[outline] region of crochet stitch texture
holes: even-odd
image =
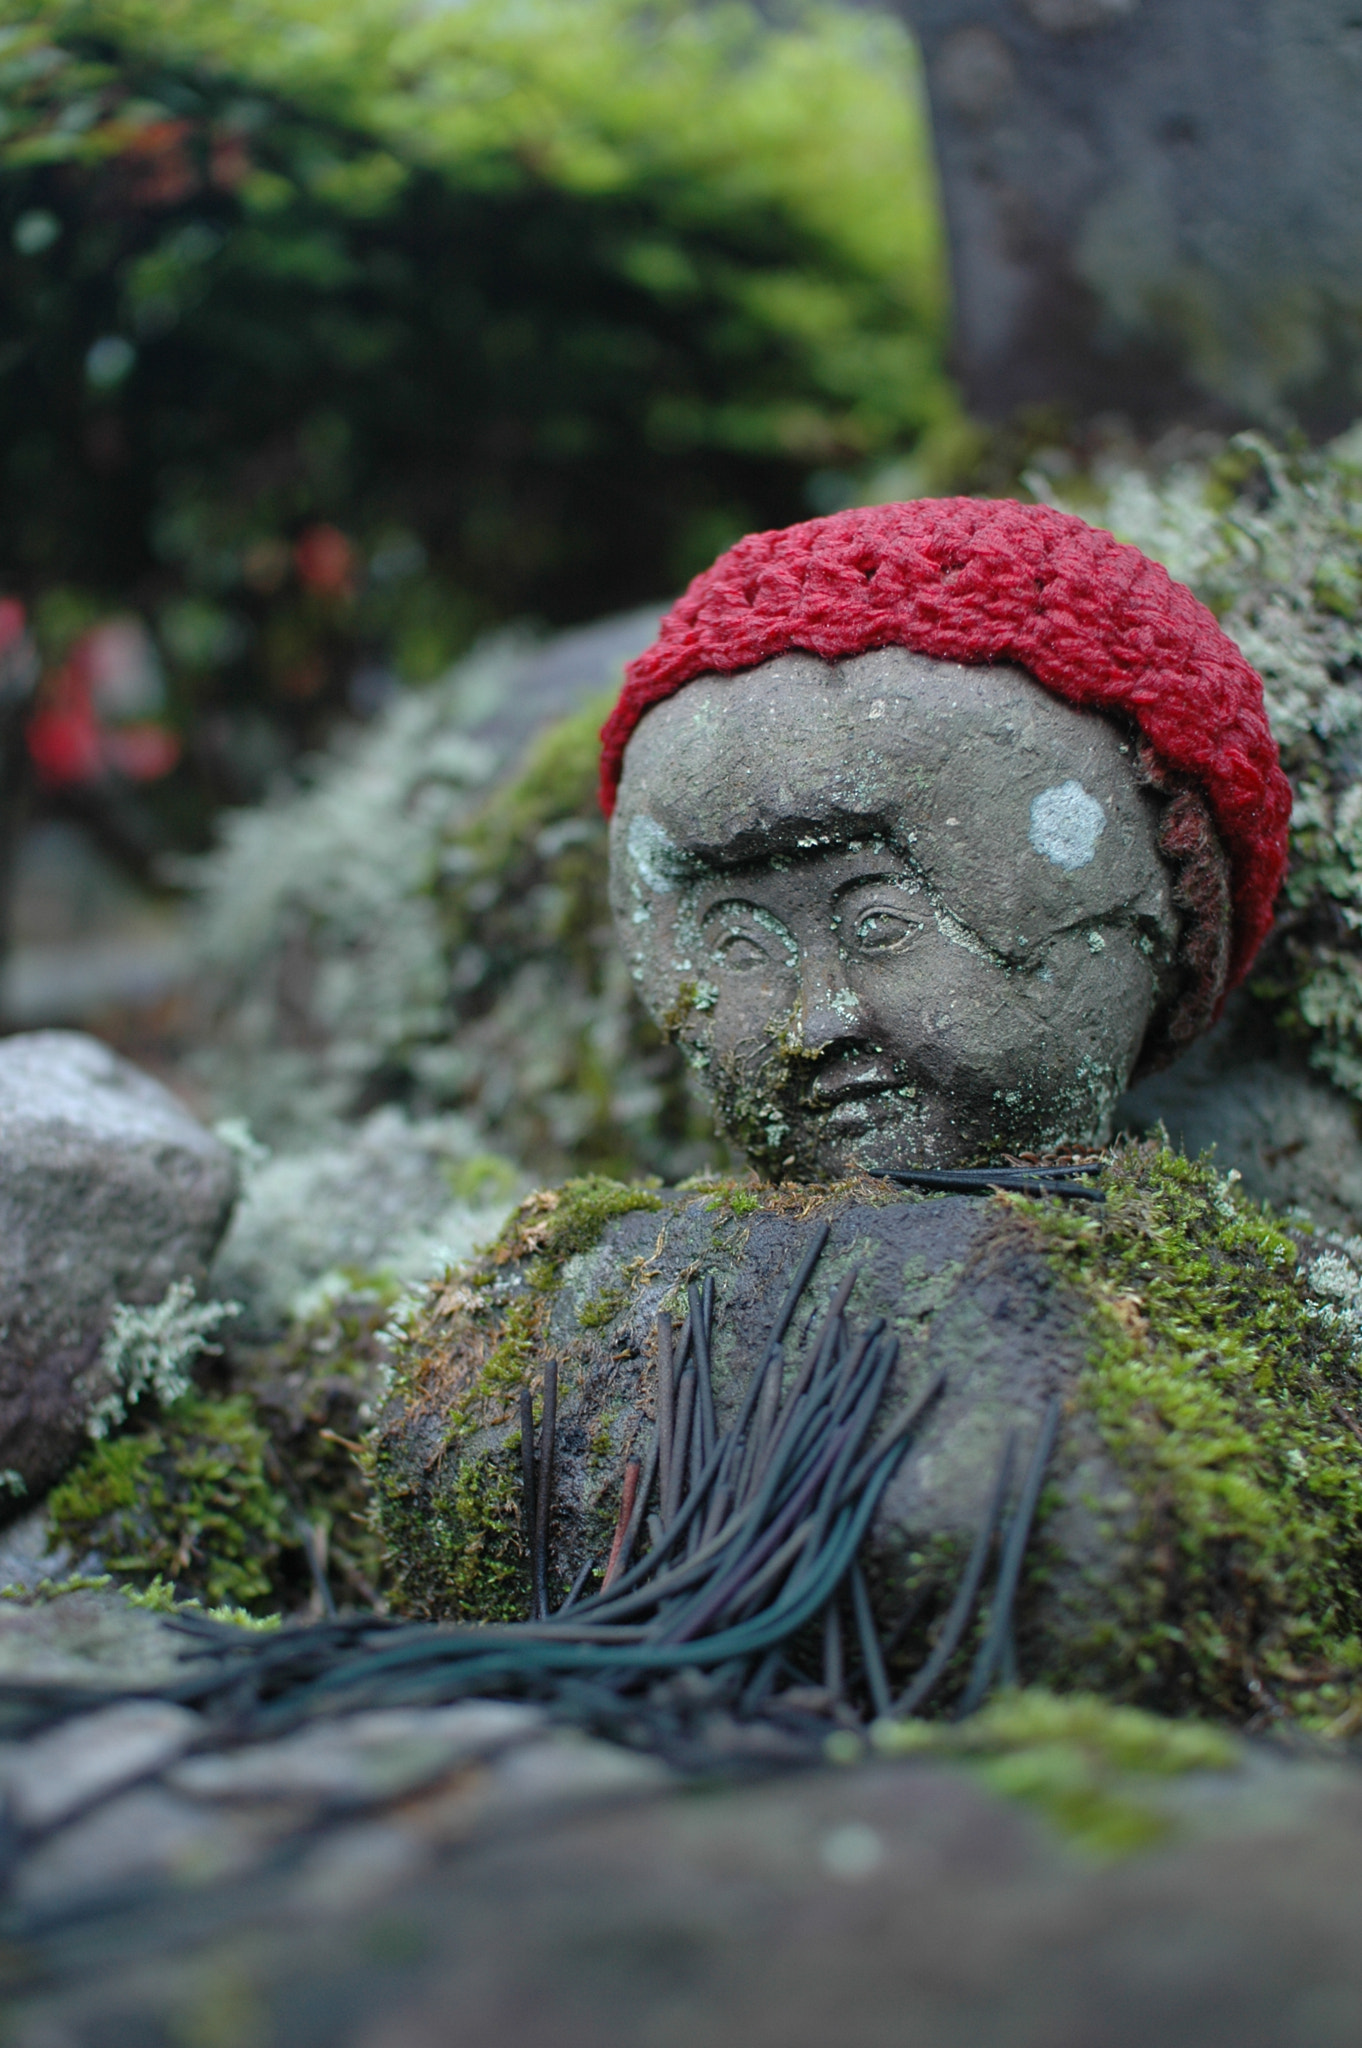
[[[1164,763],[1194,778],[1207,799],[1230,862],[1234,917],[1228,988],[1242,980],[1267,932],[1286,863],[1291,791],[1266,719],[1261,680],[1206,607],[1155,562],[1074,515],[1014,502],[953,498],[857,509],[745,537],[697,577],[667,615],[652,646],[627,666],[624,689],[602,732],[601,803],[608,816],[614,806],[625,746],[643,713],[701,674],[738,672],[796,648],[832,661],[888,644],[968,665],[1011,660],[1073,705],[1125,715],[1137,724]]]

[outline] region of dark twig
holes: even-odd
[[[525,1546],[531,1561],[531,1578],[533,1584],[533,1561],[536,1525],[535,1484],[535,1440],[533,1410],[533,1395],[529,1387],[521,1388],[519,1400],[522,1470],[522,1505]]]
[[[846,1277],[836,1291],[819,1331],[793,1384],[781,1405],[782,1413],[775,1421],[773,1434],[755,1461],[754,1480],[759,1479],[769,1463],[782,1448],[799,1412],[799,1404],[814,1378],[825,1369],[833,1353],[839,1320],[859,1273],[859,1269]],[[870,1336],[877,1333],[883,1323],[877,1321],[862,1340],[861,1355]],[[776,1346],[772,1346],[767,1358],[778,1355]]]
[[[783,1342],[799,1301],[826,1244],[830,1233],[830,1224],[824,1220],[816,1227],[773,1326],[768,1345],[768,1354]]]
[[[855,1562],[849,1576],[850,1589],[867,1684],[876,1718],[886,1718],[891,1712],[892,1700],[867,1588],[860,1564]]]
[[[988,1692],[1012,1629],[1012,1612],[1031,1525],[1059,1428],[1061,1404],[1058,1396],[1052,1396],[1045,1410],[1039,1434],[1024,1480],[1018,1505],[1008,1529],[987,1635],[978,1653],[968,1686],[957,1713],[960,1719],[977,1710]]]
[[[603,1591],[608,1590],[617,1573],[626,1533],[632,1523],[636,1497],[642,1470],[640,1459],[632,1457],[626,1461],[621,1503],[602,1586]]]
[[[581,1594],[590,1575],[595,1568],[595,1559],[588,1559],[582,1566],[576,1576],[567,1596],[556,1613],[561,1616],[574,1607]]]
[[[823,1686],[834,1700],[840,1699],[844,1689],[844,1668],[841,1624],[836,1597],[828,1602],[824,1614],[823,1651]]]
[[[1102,1190],[1085,1185],[1085,1178],[1101,1172],[1102,1161],[1088,1164],[1030,1168],[1006,1167],[978,1169],[905,1169],[884,1172],[878,1176],[902,1186],[933,1192],[985,1195],[996,1190],[1102,1203],[1106,1200]]]
[[[987,1561],[1010,1485],[1016,1446],[1015,1432],[1010,1432],[1006,1441],[988,1508],[977,1533],[966,1569],[929,1659],[893,1708],[895,1716],[909,1716],[926,1704],[959,1645],[972,1614]]]
[[[673,1358],[673,1327],[670,1316],[660,1313],[657,1319],[657,1380],[656,1403],[658,1457],[662,1491],[665,1497],[671,1465],[675,1406],[675,1388]]]
[[[672,1453],[662,1508],[663,1526],[669,1528],[677,1516],[689,1467],[692,1427],[692,1413],[696,1387],[696,1375],[693,1366],[688,1365],[680,1379],[677,1396]]]
[[[542,1620],[548,1617],[547,1577],[547,1556],[555,1445],[558,1365],[550,1359],[545,1365],[537,1481],[533,1583],[534,1587],[534,1619]]]
[[[616,1578],[629,1567],[639,1528],[643,1521],[647,1505],[659,1467],[659,1452],[658,1437],[655,1433],[643,1466],[643,1472],[615,1567]]]
[[[712,1382],[711,1337],[714,1302],[714,1284],[712,1276],[706,1275],[702,1288],[690,1282],[689,1295],[697,1377],[698,1412],[701,1424],[702,1457],[707,1459],[713,1450],[717,1435],[717,1427]]]

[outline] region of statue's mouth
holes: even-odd
[[[843,1055],[813,1076],[808,1089],[808,1100],[815,1110],[829,1112],[847,1103],[863,1101],[898,1092],[902,1084],[890,1060],[877,1056]]]

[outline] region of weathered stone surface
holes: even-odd
[[[108,1909],[149,1881],[202,1888],[256,1869],[282,1849],[297,1875],[289,1886],[291,1906],[304,1920],[334,1917],[386,1894],[447,1850],[513,1827],[666,1790],[676,1777],[662,1761],[548,1723],[544,1711],[520,1701],[474,1701],[433,1709],[381,1709],[314,1723],[281,1740],[214,1747],[212,1727],[172,1702],[152,1698],[113,1705],[29,1739],[0,1746],[0,1789],[23,1836],[10,1897],[20,1911]],[[197,1753],[175,1761],[192,1741]]]
[[[14,1817],[26,1828],[47,1828],[129,1781],[162,1768],[192,1742],[202,1725],[196,1715],[168,1700],[136,1699],[111,1705],[95,1713],[70,1719],[34,1741],[0,1749],[0,1780]]]
[[[171,1787],[200,1799],[321,1801],[360,1806],[391,1799],[448,1772],[468,1759],[486,1757],[526,1740],[543,1727],[543,1712],[523,1702],[473,1701],[442,1709],[378,1709],[304,1728],[280,1740],[186,1759],[168,1774]]]
[[[131,1607],[120,1591],[110,1588],[86,1588],[25,1604],[10,1597],[0,1601],[0,1682],[13,1681],[99,1692],[111,1690],[133,1693],[171,1682],[182,1674],[181,1655],[189,1646],[186,1639],[172,1633],[155,1613]]]
[[[0,1465],[18,1472],[34,1495],[57,1477],[79,1447],[99,1345],[114,1303],[153,1304],[181,1277],[200,1285],[235,1198],[236,1170],[230,1152],[155,1081],[84,1034],[46,1030],[0,1040]]]
[[[69,1908],[72,1902],[98,1900],[156,1882],[205,1882],[243,1873],[259,1865],[295,1818],[294,1809],[286,1807],[277,1818],[245,1810],[225,1815],[180,1797],[153,1783],[134,1787],[44,1838],[25,1860],[14,1882],[14,1896],[22,1909]]]
[[[9,1939],[7,2021],[16,2048],[113,2048],[132,2040],[284,2041],[301,2048],[607,2048],[681,2048],[700,2039],[719,2048],[901,2048],[1043,2048],[1060,2041],[1115,2048],[1351,2048],[1362,2026],[1362,1956],[1355,1935],[1355,1899],[1362,1880],[1362,1775],[1354,1768],[1249,1757],[1235,1771],[1195,1774],[1168,1787],[1173,1834],[1151,1850],[1104,1863],[1069,1847],[1042,1821],[959,1770],[934,1763],[874,1764],[715,1793],[644,1796],[597,1811],[542,1812],[448,1850],[424,1832],[424,1800],[320,1837],[303,1856],[248,1862],[246,1826],[147,1789],[108,1809],[103,1840],[72,1838],[64,1852],[69,1876],[78,1846],[110,1877],[115,1837],[130,1877],[134,1824],[143,1836],[140,1867],[177,1880],[150,1896],[104,1891],[97,1920],[83,1923],[55,1884],[22,1881],[34,1934]]]

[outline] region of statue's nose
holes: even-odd
[[[801,962],[801,1009],[800,1040],[805,1051],[820,1052],[838,1041],[858,1037],[860,1029],[860,1004],[858,995],[846,984],[839,955],[835,951],[805,954]]]

